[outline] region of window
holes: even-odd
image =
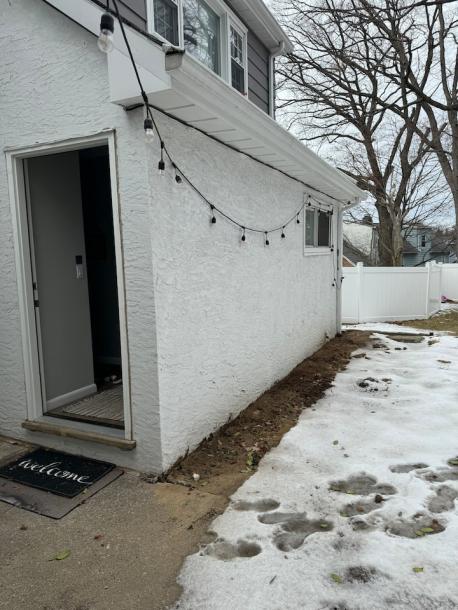
[[[178,5],[176,0],[153,0],[153,11],[154,31],[170,43],[177,46],[179,45],[179,17],[178,19],[179,12]]]
[[[245,94],[245,37],[232,23],[230,26],[230,51],[231,73],[231,83],[234,88],[243,94]]]
[[[328,211],[314,208],[306,209],[305,218],[305,246],[308,248],[327,248],[331,247],[331,219],[332,217]]]
[[[183,0],[184,45],[186,50],[214,72],[220,75],[221,69],[220,59],[221,37],[221,29],[220,18],[217,13],[210,8],[203,0]]]
[[[426,248],[426,236],[424,233],[420,238],[420,246],[422,249]]]
[[[222,0],[147,0],[148,11],[149,31],[175,46],[183,48],[191,55],[243,95],[247,94],[247,29]]]

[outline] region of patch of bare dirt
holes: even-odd
[[[345,368],[350,360],[352,352],[367,345],[370,333],[352,330],[344,333],[325,344],[321,349],[298,365],[289,375],[277,383],[248,407],[236,418],[228,423],[201,443],[199,447],[176,464],[165,477],[168,482],[184,484],[193,487],[202,488],[207,492],[229,496],[255,471],[258,463],[262,456],[279,443],[284,434],[295,425],[302,411],[313,406],[331,385],[337,373]],[[199,479],[195,481],[194,474],[199,474]]]

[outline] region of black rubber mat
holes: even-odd
[[[88,488],[115,468],[114,464],[46,449],[37,449],[0,467],[0,477],[69,498],[73,498]]]

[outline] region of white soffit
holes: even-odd
[[[363,200],[364,194],[351,179],[330,165],[309,149],[283,128],[278,123],[248,100],[189,56],[185,54],[173,54],[166,57],[166,68],[171,81],[171,89],[148,93],[151,103],[173,116],[193,126],[217,139],[322,191],[345,204]]]

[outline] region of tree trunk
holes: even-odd
[[[402,254],[403,244],[400,223],[393,220],[392,216],[389,212],[385,203],[376,203],[376,207],[379,215],[378,240],[378,266],[385,266],[389,267],[402,265]]]

